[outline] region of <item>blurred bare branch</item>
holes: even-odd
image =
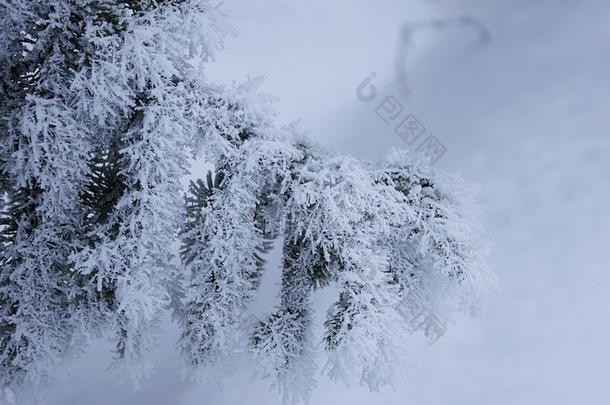
[[[478,37],[476,44],[481,45],[487,43],[491,38],[490,32],[483,22],[474,17],[466,15],[452,18],[430,19],[406,23],[403,27],[400,34],[395,65],[396,73],[396,78],[403,94],[409,94],[409,88],[407,78],[407,59],[409,55],[409,48],[413,42],[416,34],[421,32],[434,30],[441,31],[464,28],[474,31]]]

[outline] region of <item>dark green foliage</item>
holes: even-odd
[[[199,179],[190,182],[188,193],[185,196],[186,218],[181,232],[182,238],[180,253],[182,260],[185,265],[189,264],[196,258],[199,253],[196,248],[200,243],[205,243],[205,236],[199,230],[204,218],[203,210],[207,207],[213,194],[214,190],[221,186],[224,176],[221,171],[214,175],[209,171],[205,181]]]
[[[19,240],[23,238],[29,238],[40,221],[36,209],[42,190],[35,184],[29,187],[19,189],[16,193],[5,196],[0,213],[0,330],[0,353],[4,353],[0,367],[4,370],[10,371],[10,379],[19,380],[24,376],[26,371],[21,366],[13,364],[18,354],[29,344],[28,340],[22,337],[19,341],[15,342],[13,336],[17,330],[14,318],[19,308],[19,302],[20,298],[12,287],[13,282],[13,274],[9,271],[20,263]]]
[[[351,330],[353,326],[351,320],[351,316],[350,311],[354,310],[350,301],[349,293],[341,292],[338,301],[334,303],[330,311],[324,324],[325,328],[324,341],[326,349],[331,351],[336,349],[340,346],[345,335],[345,331]]]
[[[113,136],[107,146],[96,149],[91,158],[89,165],[89,173],[88,180],[81,195],[81,199],[85,209],[85,229],[93,230],[99,225],[108,224],[114,208],[126,189],[125,178],[122,172],[125,164],[120,155],[121,146],[118,136]],[[107,232],[109,236],[116,237],[118,232],[118,223],[109,223],[110,227]],[[91,247],[95,244],[98,235],[90,233],[89,238]]]

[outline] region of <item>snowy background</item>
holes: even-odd
[[[476,318],[457,319],[442,338],[431,346],[416,341],[412,348],[412,369],[408,378],[392,390],[370,395],[364,388],[335,385],[322,378],[312,398],[312,404],[497,404],[610,404],[610,347],[609,262],[606,255],[610,240],[610,45],[610,5],[607,1],[533,0],[381,0],[377,2],[358,0],[292,2],[277,0],[228,0],[224,6],[241,35],[230,40],[226,50],[209,68],[209,78],[222,84],[262,74],[267,76],[264,91],[277,95],[281,122],[302,118],[302,125],[317,142],[336,150],[372,159],[383,157],[393,148],[406,146],[375,114],[373,105],[360,102],[354,90],[373,71],[380,94],[394,94],[449,150],[436,165],[482,184],[481,196],[488,236],[493,245],[493,261],[499,280],[500,291]],[[177,333],[167,321],[160,344],[155,375],[136,392],[107,378],[110,350],[104,343],[95,343],[88,354],[70,366],[72,377],[45,395],[49,404],[65,405],[158,404],[233,404],[266,405],[280,402],[266,382],[252,381],[248,363],[237,358],[224,388],[182,381],[175,345]],[[491,38],[480,44],[476,32],[466,26],[416,33],[410,42],[405,75],[409,92],[396,79],[396,55],[402,26],[417,21],[468,16],[483,22]],[[275,300],[272,280],[268,280],[257,305],[267,306]]]

